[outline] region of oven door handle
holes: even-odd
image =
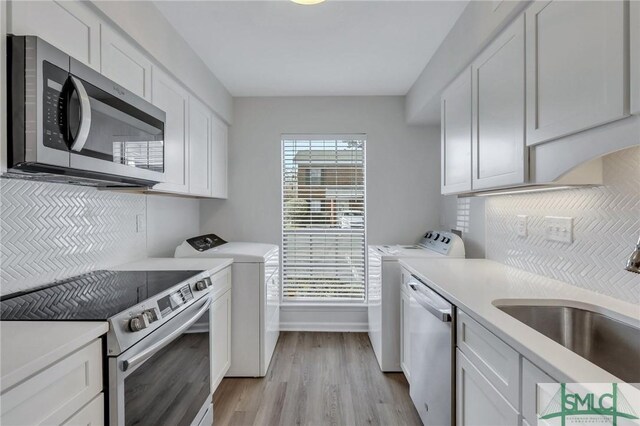
[[[89,97],[85,88],[81,80],[71,74],[70,79],[72,84],[78,95],[80,106],[80,123],[77,135],[76,136],[70,147],[72,151],[81,152],[88,139],[91,124],[91,106]]]
[[[130,368],[142,363],[151,357],[156,353],[169,344],[181,335],[197,321],[201,316],[210,306],[212,301],[210,296],[205,296],[206,300],[197,308],[197,312],[193,315],[185,322],[166,336],[143,351],[127,359],[122,362],[122,371],[126,371]]]

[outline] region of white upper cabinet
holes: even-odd
[[[225,199],[228,197],[228,132],[228,125],[213,115],[212,126],[211,155],[210,159],[211,175],[211,188],[210,197]]]
[[[632,1],[630,4],[631,19],[630,32],[631,40],[630,44],[631,60],[631,78],[630,82],[631,86],[631,112],[634,114],[640,114],[640,1]]]
[[[189,190],[188,145],[188,111],[189,93],[170,76],[154,67],[152,82],[152,103],[166,113],[165,132],[165,182],[155,186],[152,190],[182,193],[187,194]]]
[[[9,27],[7,32],[19,35],[36,35],[78,60],[95,69],[100,71],[100,20],[85,2],[75,1],[17,1],[13,0],[8,3]]]
[[[520,16],[472,63],[472,85],[473,89],[472,104],[473,119],[472,138],[472,190],[503,186],[523,184],[527,179],[527,166],[528,158],[525,143],[525,58],[524,17]]]
[[[625,23],[625,4],[622,0],[600,1],[556,1],[536,1],[525,13],[526,18],[527,144],[531,145],[555,139],[625,117],[628,113],[628,88],[626,80]]]
[[[107,25],[101,25],[101,62],[102,74],[137,95],[151,101],[151,72],[152,64],[150,60],[133,46],[130,42]]]
[[[212,114],[207,107],[195,98],[191,96],[189,100],[189,193],[193,195],[209,197],[211,190],[210,165],[211,135],[211,128]]]
[[[442,94],[441,103],[441,190],[442,194],[447,194],[471,191],[471,96],[471,69],[467,69],[450,84]]]

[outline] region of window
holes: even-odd
[[[282,186],[283,197],[282,212],[282,277],[284,302],[365,302],[365,291],[366,229],[365,224],[365,135],[325,136],[304,136],[282,135]]]

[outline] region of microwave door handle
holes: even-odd
[[[122,362],[122,370],[126,371],[130,368],[142,363],[180,336],[198,320],[201,316],[211,305],[211,297],[207,296],[205,301],[197,308],[197,312],[190,317],[185,323],[181,325],[166,336],[143,351],[127,359]]]
[[[80,124],[77,135],[70,147],[73,151],[79,152],[83,149],[88,138],[91,125],[91,109],[90,100],[85,88],[80,79],[72,75],[70,77],[73,87],[77,92],[80,104]]]

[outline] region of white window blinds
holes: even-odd
[[[283,135],[282,186],[283,195],[282,216],[283,302],[361,302],[365,300],[365,256],[366,252],[365,201],[365,135],[323,136],[301,136]]]

